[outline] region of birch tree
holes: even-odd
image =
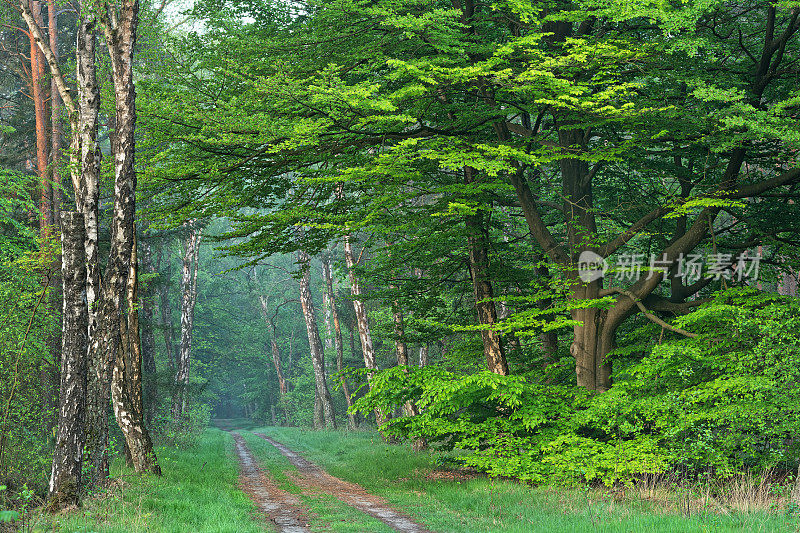
[[[325,291],[327,303],[333,326],[333,337],[336,354],[336,365],[337,371],[340,375],[340,380],[347,407],[348,426],[351,430],[357,427],[355,416],[350,410],[352,403],[351,395],[346,377],[343,373],[344,367],[344,354],[343,339],[338,311],[336,305],[336,298],[333,279],[333,275],[329,259],[325,257],[322,262],[322,270],[325,283]]]
[[[62,276],[64,289],[63,306],[64,333],[62,343],[60,398],[58,426],[48,494],[51,509],[56,510],[78,504],[82,487],[82,460],[85,442],[84,422],[86,402],[86,373],[88,346],[88,309],[85,304],[86,282],[86,271],[85,250],[83,245],[85,228],[82,214],[75,212],[63,212],[61,220],[62,245],[64,252],[62,263]],[[76,242],[68,243],[69,238]]]
[[[300,297],[301,306],[305,320],[315,380],[315,410],[321,411],[322,420],[318,420],[315,414],[315,425],[321,425],[327,428],[336,428],[334,407],[327,382],[324,359],[324,351],[319,331],[315,308],[311,292],[310,280],[309,257],[304,251],[300,250],[297,254],[297,262],[301,269],[301,276],[299,281]]]
[[[197,221],[190,221],[186,224],[187,232],[184,242],[184,249],[182,265],[181,292],[181,340],[176,369],[175,382],[176,390],[173,402],[172,413],[175,420],[181,420],[185,408],[186,398],[186,391],[189,381],[189,373],[193,334],[194,313],[197,297],[197,277],[199,266],[199,250],[202,231],[197,225]]]

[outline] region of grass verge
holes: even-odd
[[[253,520],[257,512],[253,503],[237,488],[238,466],[231,436],[217,429],[208,429],[201,437],[197,445],[185,450],[162,448],[156,451],[163,471],[163,477],[135,475],[117,460],[112,473],[113,480],[109,489],[86,499],[81,509],[63,515],[53,516],[41,514],[32,517],[30,531],[46,531],[114,533],[146,532],[165,533],[252,533],[269,531],[263,519]]]
[[[500,532],[623,532],[638,531],[659,532],[796,531],[800,530],[800,520],[781,512],[723,510],[719,512],[697,511],[688,516],[661,502],[628,496],[617,502],[618,496],[606,490],[532,487],[512,481],[482,477],[459,480],[436,474],[439,455],[428,452],[413,454],[407,446],[386,445],[375,432],[315,431],[293,428],[266,427],[255,430],[275,438],[338,477],[361,485],[369,491],[386,499],[399,509],[415,517],[434,531],[458,533],[483,531]]]

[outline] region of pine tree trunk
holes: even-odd
[[[36,143],[36,160],[40,186],[40,233],[43,238],[49,237],[52,218],[52,190],[48,174],[48,148],[49,148],[46,119],[46,93],[44,81],[45,71],[45,59],[31,32],[30,40],[31,94],[34,106]],[[30,0],[30,10],[33,18],[41,29],[44,25],[40,0]]]
[[[319,423],[323,423],[326,428],[336,428],[334,407],[326,379],[323,348],[319,333],[315,309],[312,298],[310,286],[310,272],[308,267],[309,257],[304,251],[298,251],[297,256],[299,264],[303,270],[302,276],[300,280],[300,301],[306,324],[316,385],[315,404],[315,426]],[[317,404],[322,412],[322,420],[317,421]]]
[[[182,270],[181,293],[181,343],[175,378],[176,392],[173,403],[172,414],[174,419],[178,421],[182,418],[186,400],[186,388],[188,384],[193,331],[194,308],[197,294],[196,289],[199,247],[201,233],[191,221],[188,225],[188,231],[185,242]]]
[[[64,285],[60,400],[57,437],[53,458],[49,490],[49,509],[55,511],[78,504],[82,488],[82,462],[85,438],[84,425],[86,394],[86,375],[88,340],[88,309],[86,305],[86,268],[84,242],[84,218],[79,212],[64,212],[61,218],[63,259],[62,274]]]
[[[334,343],[336,351],[336,363],[337,371],[340,375],[341,384],[347,407],[348,427],[352,430],[356,428],[356,424],[355,415],[350,412],[352,401],[347,381],[342,372],[344,367],[343,340],[338,312],[336,306],[336,299],[334,289],[333,278],[330,263],[326,261],[323,264],[323,273],[325,277],[326,286],[327,302],[329,306],[334,332]]]
[[[468,235],[470,272],[472,279],[477,312],[479,323],[484,326],[491,327],[497,323],[497,314],[489,269],[489,239],[482,210],[464,217]],[[503,375],[509,375],[509,370],[504,351],[500,332],[492,329],[482,329],[481,334],[487,367],[491,372]],[[475,183],[475,169],[468,166],[464,168],[465,184]]]
[[[359,335],[361,343],[365,367],[369,371],[367,375],[368,384],[371,384],[374,373],[378,369],[376,361],[369,322],[365,304],[361,299],[362,293],[354,268],[355,268],[356,262],[352,247],[351,240],[349,235],[344,235],[344,251],[347,268],[351,286],[351,293],[353,297],[353,303]],[[379,408],[375,410],[376,424],[379,426],[383,424],[385,417]]]

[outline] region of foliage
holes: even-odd
[[[0,425],[0,481],[15,493],[26,483],[39,492],[44,489],[49,472],[50,450],[54,436],[50,429],[56,415],[49,400],[48,381],[55,363],[49,356],[48,341],[58,317],[58,307],[51,304],[52,281],[57,274],[52,271],[53,246],[57,246],[57,240],[38,242],[26,219],[34,204],[30,201],[27,190],[33,182],[31,177],[3,170],[0,182]]]
[[[172,403],[172,398],[166,397],[155,412],[151,429],[157,442],[181,449],[188,449],[196,445],[208,426],[211,418],[211,407],[206,403],[192,399],[188,400],[183,412],[183,416],[177,421],[171,413]]]
[[[688,506],[662,485],[653,490],[610,490],[605,487],[534,487],[512,480],[480,475],[468,469],[454,469],[451,464],[443,465],[452,454],[444,452],[409,453],[407,444],[391,445],[381,441],[374,431],[316,431],[300,428],[269,428],[251,430],[265,433],[341,479],[361,486],[401,509],[407,509],[431,530],[452,532],[497,531],[520,533],[563,531],[629,532],[634,531],[662,532],[753,531],[793,531],[798,520],[773,511],[784,506],[777,492],[761,503],[741,498],[737,501],[719,495],[703,505],[701,496],[692,496]],[[255,446],[260,439],[254,437],[248,440],[263,465],[281,481],[289,465],[277,451]],[[294,490],[293,478],[288,476],[286,490]],[[702,487],[687,485],[686,493]],[[785,490],[785,485],[772,488]]]
[[[436,367],[417,369],[399,367],[383,371],[373,379],[373,389],[357,402],[356,408],[363,411],[415,401],[422,410],[420,416],[394,419],[385,425],[390,434],[411,438],[425,438],[438,448],[468,450],[459,460],[489,473],[535,482],[601,481],[607,485],[631,481],[643,475],[677,471],[690,475],[707,472],[720,477],[772,467],[794,468],[799,451],[794,436],[800,420],[800,397],[796,385],[800,363],[800,302],[750,289],[732,289],[718,293],[712,301],[675,321],[678,326],[701,334],[696,338],[673,338],[651,346],[629,345],[616,354],[645,349],[644,357],[618,370],[613,388],[598,396],[576,387],[543,384],[541,373],[505,376],[484,372],[466,375]]]

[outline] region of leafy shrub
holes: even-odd
[[[614,387],[600,395],[578,387],[544,384],[540,373],[506,376],[483,372],[467,376],[436,367],[387,369],[373,378],[373,390],[357,401],[355,408],[365,413],[377,407],[387,409],[411,400],[419,404],[421,415],[390,420],[383,428],[391,436],[426,439],[439,449],[459,449],[471,452],[458,456],[461,461],[493,475],[509,476],[533,482],[629,482],[639,475],[678,471],[688,474],[708,472],[721,477],[780,464],[793,465],[798,453],[797,430],[800,424],[800,308],[797,300],[745,289],[720,292],[713,300],[692,313],[675,320],[680,327],[700,334],[697,338],[674,338],[658,343],[630,345],[616,353],[619,360]],[[624,359],[634,353],[645,353],[636,360]],[[650,339],[660,339],[660,331],[651,331]]]
[[[208,404],[190,399],[186,403],[182,417],[176,421],[172,414],[172,398],[166,398],[159,405],[154,415],[152,430],[155,438],[161,443],[167,445],[185,449],[195,445],[204,431],[208,427],[211,417],[211,408]]]
[[[281,395],[277,405],[280,412],[284,413],[285,419],[284,424],[291,426],[313,426],[315,383],[310,355],[306,354],[297,361],[294,388],[285,394]]]

